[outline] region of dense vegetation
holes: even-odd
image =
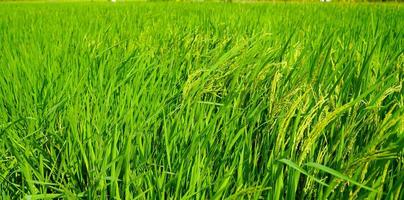
[[[404,49],[404,10],[401,5],[307,4],[150,4],[66,3],[62,4],[0,4],[0,199],[40,198],[93,199],[132,199],[136,197],[143,199],[181,198],[186,199],[348,199],[404,199],[403,183],[404,179],[404,111],[403,107]]]

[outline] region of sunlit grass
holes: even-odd
[[[166,4],[162,3],[142,4],[73,3],[69,4],[0,4],[0,199],[18,199],[24,197],[35,199],[63,198],[68,199],[244,199],[404,199],[403,187],[404,175],[404,112],[403,107],[404,47],[404,11],[400,5],[300,4]]]

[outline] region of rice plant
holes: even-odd
[[[350,4],[282,3],[268,4],[172,3],[0,3],[0,199],[293,199],[404,199],[404,98],[404,10],[401,4]]]

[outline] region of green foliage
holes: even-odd
[[[0,199],[150,199],[404,199],[403,185],[404,179],[404,111],[403,106],[404,48],[404,11],[400,4],[263,4],[83,3],[45,4],[0,4]]]

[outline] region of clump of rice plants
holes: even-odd
[[[293,3],[261,4],[121,3],[56,3],[52,4],[0,3],[0,199],[297,199],[403,199],[404,165],[404,88],[404,10],[400,4],[309,4]]]

